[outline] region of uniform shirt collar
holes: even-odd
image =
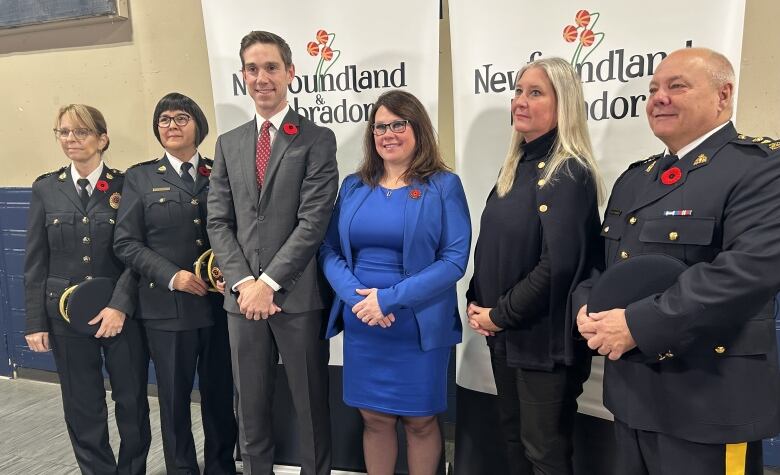
[[[702,144],[705,140],[730,123],[730,120],[729,120],[706,133],[687,145],[681,148],[677,153],[678,158],[681,159],[687,154],[694,150],[697,147]],[[670,154],[668,147],[664,151],[664,155]]]
[[[97,182],[103,170],[104,164],[102,158],[97,167],[85,178],[89,180],[89,186],[87,191],[91,194],[92,190],[94,190]],[[71,177],[77,192],[80,192],[80,187],[76,181],[81,178],[74,164],[71,162],[70,169]]]
[[[265,119],[256,112],[255,114],[257,131],[259,136],[262,125],[266,120],[270,121],[272,126],[271,133],[273,134],[281,128],[284,118],[287,114],[291,108],[288,103],[288,106],[284,108],[276,114],[269,119]]]
[[[175,157],[166,151],[165,154],[174,169],[177,174],[181,175],[181,166],[183,161]],[[190,173],[195,179],[195,171],[197,170],[199,162],[199,152],[196,150],[195,154],[187,161],[192,164],[192,168],[190,169]]]

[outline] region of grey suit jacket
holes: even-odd
[[[243,278],[265,272],[283,288],[275,294],[274,300],[286,313],[298,313],[327,308],[332,298],[332,293],[318,266],[316,253],[327,229],[338,189],[338,171],[336,159],[336,142],[334,133],[289,110],[274,140],[262,190],[258,192],[255,161],[257,131],[255,119],[218,137],[208,200],[208,235],[218,263],[225,277],[227,290]],[[239,314],[237,295],[227,292],[225,298],[225,310]]]

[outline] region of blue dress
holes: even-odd
[[[421,350],[419,329],[413,311],[407,308],[395,313],[395,322],[388,328],[369,326],[358,319],[347,304],[343,309],[344,333],[343,401],[349,406],[404,416],[427,416],[446,411],[446,380],[450,349],[446,347],[425,351]],[[405,206],[409,198],[409,186],[393,190],[376,187],[362,204],[353,217],[349,230],[354,260],[354,276],[368,288],[388,288],[404,279],[402,256]]]

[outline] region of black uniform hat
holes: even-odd
[[[98,315],[110,302],[114,288],[114,281],[108,278],[96,277],[85,281],[64,291],[60,299],[59,307],[62,318],[66,320],[75,332],[88,336],[94,336],[100,327],[99,323],[91,326],[87,323]]]
[[[620,262],[608,268],[599,278],[591,290],[588,303],[588,313],[609,310],[616,308],[625,308],[630,304],[654,294],[663,292],[676,283],[678,277],[688,266],[676,258],[662,254],[648,254],[636,256]]]

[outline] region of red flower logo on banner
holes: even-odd
[[[580,41],[583,46],[588,47],[589,47],[594,43],[595,39],[595,35],[592,30],[586,29],[581,33],[580,37]]]
[[[661,175],[661,182],[666,185],[671,185],[679,181],[682,176],[681,168],[674,166],[664,171]]]
[[[592,13],[587,10],[583,9],[576,12],[574,19],[574,25],[570,24],[565,26],[563,30],[563,38],[566,43],[574,43],[579,37],[579,40],[570,63],[574,66],[584,63],[588,58],[604,40],[605,34],[601,32],[595,32],[595,27],[601,14],[597,12]],[[592,48],[583,56],[583,48]]]
[[[315,91],[322,91],[322,78],[336,62],[340,56],[340,50],[336,50],[332,48],[336,35],[333,33],[329,33],[324,29],[319,29],[315,34],[315,41],[311,41],[307,43],[307,53],[313,57],[319,57],[319,61],[315,69],[314,75],[317,80],[315,82]],[[324,62],[331,62],[328,66],[324,68]]]
[[[298,133],[298,128],[297,126],[293,124],[288,122],[288,123],[283,124],[283,130],[286,134],[290,135],[294,135]]]
[[[575,41],[577,37],[577,28],[572,25],[568,25],[564,28],[563,35],[565,41],[570,43]]]
[[[420,198],[422,194],[420,190],[418,189],[411,189],[409,193],[409,197],[416,200]]]
[[[590,22],[591,17],[590,13],[586,10],[579,10],[575,16],[575,21],[579,27],[586,27]]]
[[[104,180],[98,180],[96,184],[96,189],[103,192],[107,191],[109,187],[108,182]]]
[[[209,177],[211,173],[211,169],[204,165],[202,165],[198,167],[198,170],[199,174],[205,177]]]
[[[327,43],[329,38],[329,35],[326,30],[322,29],[321,29],[317,31],[316,35],[317,41],[318,43],[323,45]]]

